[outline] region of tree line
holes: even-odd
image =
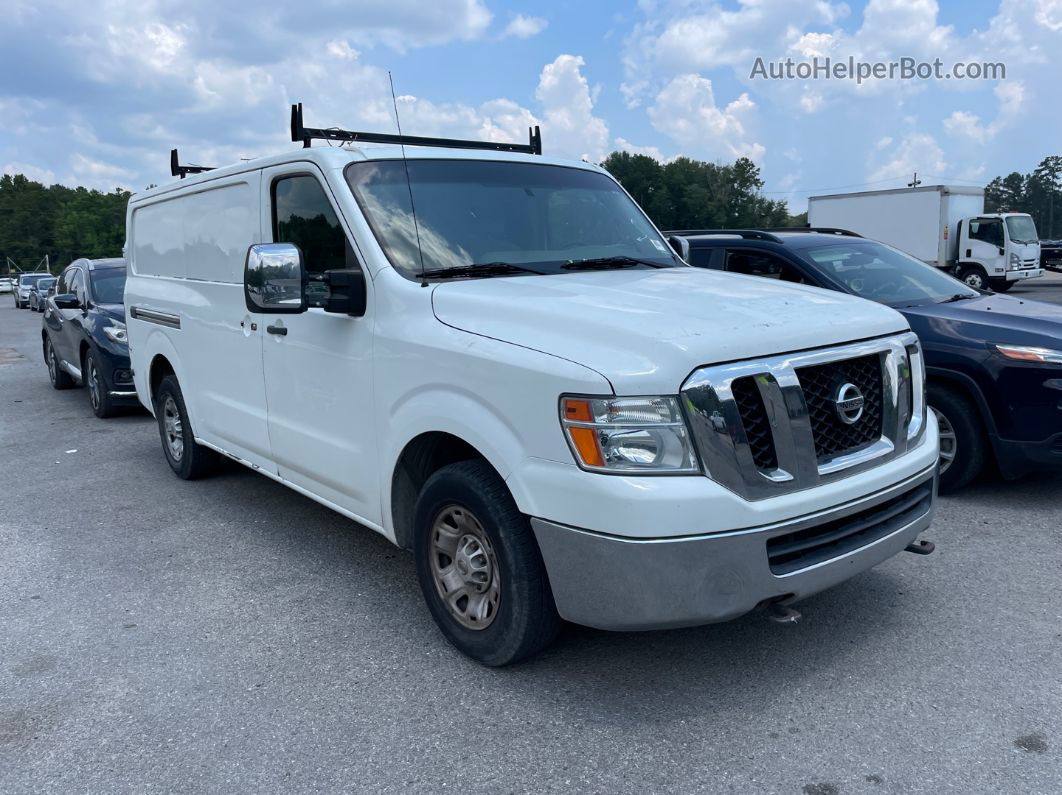
[[[125,235],[125,212],[130,193],[119,189],[106,193],[81,187],[71,188],[61,185],[45,186],[22,175],[4,175],[0,180],[0,273],[8,272],[8,258],[23,270],[35,270],[43,265],[46,254],[53,273],[57,273],[71,261],[80,257],[101,258],[121,256]]]
[[[1032,215],[1041,239],[1062,239],[1062,156],[1050,156],[1043,159],[1035,170],[1027,174],[1013,172],[1005,177],[997,176],[986,186],[985,207],[987,212],[1025,212]]]
[[[740,158],[730,164],[717,164],[680,157],[662,164],[648,155],[614,152],[600,164],[613,175],[642,207],[661,230],[802,226],[806,221],[806,214],[791,216],[784,201],[765,198],[760,192],[764,184],[758,167],[748,158]]]

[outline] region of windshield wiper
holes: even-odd
[[[955,302],[963,300],[970,300],[976,297],[975,295],[963,294],[954,294],[954,295],[939,302],[939,303],[943,304]]]
[[[542,272],[523,266],[505,262],[490,262],[465,265],[448,268],[440,268],[424,270],[418,274],[418,278],[454,278],[466,276],[483,276],[506,275],[524,273],[542,274]]]
[[[647,260],[620,255],[616,256],[586,259],[575,261],[570,261],[560,267],[566,270],[601,270],[627,268],[642,265],[654,268],[662,268],[667,266]]]

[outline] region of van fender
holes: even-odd
[[[509,479],[525,456],[526,445],[522,442],[517,428],[483,399],[469,391],[437,386],[418,391],[394,406],[390,417],[382,419],[378,426],[386,431],[380,440],[383,468],[381,475],[381,515],[386,533],[393,541],[395,532],[391,508],[393,477],[400,458],[410,442],[425,433],[446,433],[456,437],[469,445],[491,464],[503,479]],[[513,497],[521,508],[516,488]]]
[[[161,356],[168,361],[182,387],[182,392],[186,407],[195,423],[199,416],[195,407],[195,399],[191,391],[185,391],[186,380],[182,362],[176,348],[163,329],[144,323],[147,328],[145,338],[135,347],[144,354],[137,354],[137,360],[144,363],[143,370],[135,368],[134,379],[141,402],[154,416],[154,394],[152,394],[150,380],[151,367],[157,356]]]

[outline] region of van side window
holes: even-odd
[[[739,250],[729,249],[727,253],[725,267],[725,271],[749,275],[758,276],[796,283],[811,283],[798,270],[780,258],[766,252],[749,250]]]
[[[1004,243],[1002,223],[999,219],[971,219],[969,222],[969,239],[980,240],[998,247],[1003,247]]]
[[[327,270],[357,267],[340,223],[321,185],[315,177],[306,174],[277,179],[273,186],[273,230],[274,242],[289,242],[298,246],[302,252],[307,273],[322,273]]]
[[[720,249],[713,247],[691,247],[689,258],[689,264],[694,267],[714,269],[720,269],[721,265],[715,255]]]

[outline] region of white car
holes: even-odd
[[[48,272],[35,272],[33,273],[22,273],[18,275],[14,290],[15,304],[16,308],[28,308],[30,305],[30,294],[35,283],[39,280],[48,278],[52,278],[52,274]]]
[[[14,291],[14,280],[10,278],[4,277],[0,279],[0,294],[11,293]]]
[[[782,615],[790,603],[841,582],[915,544],[933,514],[938,440],[935,420],[925,412],[921,351],[905,320],[892,309],[841,294],[689,268],[612,177],[596,165],[539,156],[534,136],[528,147],[430,140],[436,146],[303,148],[210,171],[133,196],[128,207],[128,335],[137,394],[157,419],[165,457],[178,477],[207,475],[220,452],[412,549],[421,588],[436,622],[453,645],[487,665],[509,664],[550,643],[561,619],[615,631],[675,627],[732,619],[760,607]],[[292,127],[297,141],[344,133],[303,129],[300,112]]]

